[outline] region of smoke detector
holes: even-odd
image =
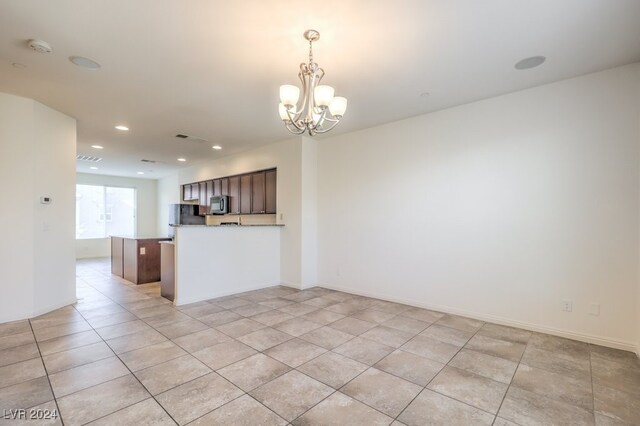
[[[50,53],[53,51],[52,46],[48,43],[42,40],[33,39],[29,39],[31,40],[28,40],[28,46],[33,50],[39,53]]]

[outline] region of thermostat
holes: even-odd
[[[50,204],[52,200],[51,197],[43,196],[39,198],[41,199],[40,200],[41,204]]]

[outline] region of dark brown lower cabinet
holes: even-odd
[[[112,251],[112,272],[116,275],[136,284],[142,284],[152,282],[160,281],[160,246],[159,241],[166,241],[170,238],[162,238],[142,239],[115,237],[111,237]],[[122,267],[120,271],[119,267],[120,263]]]
[[[174,242],[160,243],[161,249],[161,296],[169,300],[173,301],[175,296],[175,247],[173,243]]]

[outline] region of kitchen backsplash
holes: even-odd
[[[277,222],[275,214],[261,214],[255,215],[206,215],[206,225],[218,225],[222,222],[234,222],[247,225],[252,224],[276,224]]]

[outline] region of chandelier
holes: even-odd
[[[334,96],[334,87],[319,84],[326,73],[313,60],[312,43],[320,38],[319,32],[314,30],[307,30],[304,34],[305,39],[309,41],[309,64],[301,63],[298,75],[302,85],[303,98],[301,103],[298,107],[298,101],[300,97],[300,88],[293,85],[280,85],[280,95],[279,114],[286,127],[291,133],[302,134],[307,131],[311,136],[327,132],[334,128],[341,119],[347,107],[347,98]]]

